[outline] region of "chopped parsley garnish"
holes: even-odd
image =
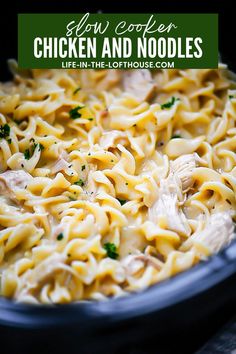
[[[84,171],[86,167],[87,166],[83,165],[82,164],[81,171]]]
[[[13,118],[15,117],[12,117],[12,121],[16,124],[19,125],[23,122],[22,121],[18,121],[15,119]],[[15,108],[16,108],[16,107],[15,106]]]
[[[229,99],[233,99],[235,97],[233,95],[229,95]]]
[[[8,140],[7,138],[7,141],[10,145],[12,143],[12,139],[10,137]]]
[[[57,235],[57,240],[60,241],[64,238],[64,237],[63,233],[61,233]]]
[[[172,96],[170,100],[167,102],[163,104],[161,104],[161,108],[162,110],[165,109],[169,109],[173,106],[175,102],[180,100],[180,99],[173,96]]]
[[[3,124],[5,125],[1,125],[0,128],[0,138],[5,138],[9,137],[10,133],[10,126],[7,124]]]
[[[73,96],[74,95],[79,91],[81,90],[81,87],[76,88],[73,92]]]
[[[114,243],[110,243],[108,242],[104,244],[104,249],[106,250],[107,254],[108,257],[113,259],[117,259],[119,255],[117,252],[117,248]]]
[[[24,156],[26,160],[29,160],[31,156],[30,150],[28,149],[27,148],[24,152]]]
[[[83,187],[85,183],[84,182],[82,179],[77,180],[79,181],[74,182],[75,185],[79,185],[79,186]]]
[[[34,143],[31,148],[32,150],[32,156],[34,152],[38,145],[37,143]]]
[[[32,157],[34,153],[36,148],[38,147],[39,151],[42,151],[44,148],[45,147],[41,144],[35,143],[35,140],[32,138],[29,140],[34,143],[29,147],[29,148],[24,151],[24,156],[26,160],[28,160]]]
[[[121,206],[125,204],[125,203],[128,201],[124,200],[117,198],[121,205]]]
[[[79,112],[78,111],[83,108],[85,107],[83,106],[76,106],[76,107],[70,110],[69,113],[71,119],[76,119],[81,117],[81,113]]]
[[[171,139],[182,138],[181,135],[175,134],[171,137]]]
[[[93,120],[92,116],[91,118],[86,118],[90,121],[94,121]]]

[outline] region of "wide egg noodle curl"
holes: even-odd
[[[15,63],[11,62],[15,80],[0,85],[0,294],[18,301],[37,303],[63,303],[88,299],[101,300],[111,296],[119,296],[142,289],[187,269],[229,244],[234,236],[236,177],[236,94],[234,76],[221,64],[218,69],[160,70],[150,72],[146,70],[123,71],[113,70],[36,70],[20,72]],[[108,253],[107,244],[112,246],[114,253]]]

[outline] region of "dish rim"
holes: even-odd
[[[128,293],[127,296],[115,297],[100,301],[82,301],[65,304],[39,304],[39,305],[23,303],[18,303],[12,300],[0,296],[0,326],[15,327],[27,329],[52,329],[70,327],[76,326],[77,329],[82,329],[108,326],[150,315],[169,309],[174,306],[178,306],[183,302],[201,295],[223,282],[228,278],[236,273],[236,239],[231,244],[218,253],[199,263],[193,267],[176,275],[137,292]]]

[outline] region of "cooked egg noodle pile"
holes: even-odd
[[[0,84],[0,294],[20,301],[35,303],[63,303],[87,299],[103,299],[109,296],[118,296],[147,287],[191,267],[228,244],[234,238],[233,221],[235,217],[236,161],[236,94],[233,77],[222,64],[218,70],[158,70],[151,73],[147,70],[122,71],[110,70],[32,70],[30,78],[24,73],[15,73],[14,81]]]

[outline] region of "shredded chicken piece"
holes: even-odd
[[[135,96],[139,101],[143,101],[148,100],[152,98],[154,94],[156,89],[156,85],[152,78],[150,71],[147,69],[141,69],[137,70],[132,70],[124,72],[123,77],[123,82],[124,90],[129,92]]]
[[[161,261],[154,257],[150,255],[139,254],[135,254],[133,255],[129,255],[123,259],[122,264],[125,268],[128,275],[133,275],[146,266],[149,265],[158,270],[162,269],[163,264]]]
[[[60,270],[67,270],[67,267],[65,263],[66,258],[65,254],[55,253],[50,256],[37,265],[34,269],[29,269],[21,278],[20,284],[16,291],[15,297],[19,299],[23,294],[28,294],[32,290],[38,287],[51,276],[56,272]]]
[[[230,244],[230,243],[235,237],[234,229],[234,225],[230,214],[226,212],[216,213],[211,215],[209,220],[204,230],[197,233],[191,236],[189,240],[185,242],[192,245],[196,242],[202,244],[209,249],[210,253],[214,254],[218,252],[223,248]],[[183,246],[184,248],[184,243]]]
[[[63,171],[68,168],[69,163],[63,158],[59,158],[51,168],[50,174],[55,174],[61,171]]]
[[[59,156],[55,163],[52,165],[50,173],[53,174],[55,174],[61,171],[63,171],[68,168],[69,164],[68,159],[69,155],[68,154],[64,149],[60,148],[60,151]]]
[[[162,268],[163,264],[161,261],[154,257],[150,255],[142,255],[144,254],[137,256],[136,260],[141,260],[146,265],[150,265],[158,270],[160,270]]]
[[[191,229],[183,212],[180,208],[179,200],[184,200],[184,194],[191,188],[194,183],[193,174],[194,169],[197,168],[197,163],[201,161],[196,153],[192,154],[186,154],[170,162],[170,172],[168,177],[160,182],[159,196],[157,200],[149,210],[149,216],[150,220],[156,223],[160,222],[164,223],[164,226],[173,231],[178,232],[180,235],[187,236],[191,235]]]
[[[125,269],[125,270],[128,275],[132,275],[136,273],[143,268],[144,264],[142,260],[138,260],[136,259],[137,255],[128,255],[121,261],[122,265]]]
[[[159,197],[157,200],[149,210],[149,218],[152,222],[157,223],[161,221],[164,222],[165,226],[170,230],[175,231],[181,235],[188,236],[191,234],[191,229],[189,225],[186,217],[182,210],[179,208],[179,204],[177,195],[177,189],[180,187],[177,185],[177,181],[174,176],[170,176],[166,179],[161,181],[159,192]]]
[[[116,140],[118,140],[119,138],[119,143],[121,143],[121,139],[125,139],[126,137],[126,133],[121,131],[115,130],[111,130],[113,131],[103,133],[103,134],[100,140],[100,144],[102,148],[107,149],[111,147],[116,147],[117,144],[115,144]]]
[[[172,160],[170,165],[172,172],[176,175],[177,175],[180,180],[182,185],[182,189],[183,193],[187,192],[192,186],[194,183],[194,181],[192,177],[194,169],[197,167],[197,162],[199,161],[198,156],[195,152],[194,154],[187,154],[179,157],[173,161]]]
[[[17,196],[16,198],[16,193],[25,189],[28,183],[32,180],[32,176],[28,173],[23,170],[8,170],[0,175],[0,194],[5,196],[8,197],[14,201],[18,201]]]
[[[10,189],[18,188],[20,189],[24,189],[26,184],[30,181],[32,180],[32,176],[28,173],[23,170],[9,170],[1,174],[0,175],[0,181],[3,183],[5,183],[6,187]]]

